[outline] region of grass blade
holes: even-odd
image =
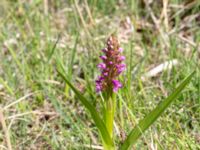
[[[95,123],[100,132],[104,143],[109,147],[113,147],[114,145],[112,140],[102,119],[100,117],[98,113],[94,107],[95,106],[92,106],[88,100],[74,87],[68,80],[64,74],[65,73],[63,73],[59,70],[57,70],[58,73],[65,81],[74,92],[81,102],[90,113],[93,119],[93,120]]]
[[[127,138],[122,145],[120,150],[127,150],[131,148],[131,147],[142,134],[145,130],[149,128],[164,111],[170,104],[173,100],[175,100],[180,93],[189,82],[194,74],[195,72],[195,71],[192,73],[186,78],[183,81],[174,91],[174,92],[163,101],[152,111],[142,120],[139,123],[129,134]]]
[[[77,34],[76,37],[73,49],[72,48],[72,53],[70,58],[72,59],[69,61],[68,70],[67,72],[69,73],[67,75],[69,76],[67,76],[70,82],[72,77],[73,71],[74,62],[77,50],[77,46],[79,38],[79,34]],[[68,98],[69,91],[69,87],[67,83],[65,86],[65,93]]]
[[[60,33],[57,38],[57,39],[52,48],[48,57],[48,63],[50,61],[55,51],[57,45],[61,37],[61,33]]]

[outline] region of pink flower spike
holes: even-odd
[[[103,63],[101,63],[96,66],[101,69],[105,69],[106,67],[107,66]]]
[[[123,57],[121,53],[123,50],[123,48],[121,48],[117,39],[114,35],[111,35],[107,40],[106,44],[106,48],[105,48],[101,50],[104,54],[101,56],[100,57],[102,61],[102,63],[98,64],[97,67],[100,68],[101,73],[100,77],[97,78],[96,83],[96,91],[99,92],[107,92],[108,96],[111,96],[112,93],[118,91],[118,89],[122,87],[122,85],[118,80],[119,75],[125,70],[126,66],[126,65],[122,63],[125,59],[126,59],[124,55]],[[110,89],[112,89],[112,92],[110,92]]]

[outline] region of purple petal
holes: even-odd
[[[106,60],[107,58],[107,57],[103,55],[104,56],[100,56],[100,57],[102,60]]]
[[[120,56],[119,59],[120,61],[124,61],[126,57],[124,56]]]
[[[100,85],[96,85],[96,91],[98,94],[101,90],[102,92],[102,86]]]
[[[112,65],[114,63],[111,61],[109,61],[109,64]]]
[[[120,74],[122,72],[126,69],[126,65],[124,64],[119,64],[115,67],[117,68],[117,72]]]
[[[102,52],[106,53],[108,50],[109,49],[106,48],[102,49]]]
[[[118,87],[114,87],[113,90],[113,92],[117,93],[115,92],[117,92],[119,88]]]
[[[101,76],[100,75],[96,81],[96,83],[101,83],[104,79],[105,78]]]
[[[118,50],[119,52],[123,52],[123,48],[120,47]]]
[[[108,76],[108,72],[104,72],[103,74],[104,76]]]
[[[102,63],[98,64],[97,67],[101,69],[105,69],[106,68],[106,64]]]
[[[104,81],[104,77],[101,76],[100,75],[96,81],[95,80],[96,84],[96,92],[98,92],[102,91],[103,88],[102,83],[103,79]]]
[[[117,80],[112,80],[113,86],[113,91],[116,92],[117,92],[119,88],[122,88],[122,84]]]
[[[122,84],[117,80],[113,79],[112,82],[115,87],[122,87]]]

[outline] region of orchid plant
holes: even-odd
[[[111,138],[113,137],[113,126],[115,110],[115,103],[116,105],[115,94],[119,88],[122,88],[122,84],[117,80],[118,76],[125,70],[126,66],[123,62],[125,60],[125,56],[122,56],[121,54],[123,50],[119,45],[118,40],[113,36],[111,36],[107,41],[107,47],[101,50],[105,54],[99,57],[104,61],[96,66],[101,70],[101,74],[96,81],[96,92],[98,93],[103,92],[104,96],[104,107],[103,105],[104,111],[103,109],[104,114],[103,118],[107,129]]]
[[[97,78],[96,83],[96,91],[98,94],[102,94],[103,98],[102,109],[102,117],[100,114],[92,104],[77,90],[69,80],[66,75],[64,67],[59,63],[57,70],[59,74],[71,88],[77,96],[81,102],[89,112],[95,124],[99,131],[100,136],[102,140],[102,144],[105,150],[116,150],[114,149],[126,150],[130,149],[139,137],[143,134],[145,130],[149,128],[164,111],[169,106],[171,102],[175,100],[180,93],[189,82],[194,74],[194,72],[184,79],[182,82],[166,99],[159,103],[157,107],[153,110],[136,125],[130,132],[126,138],[121,145],[117,146],[115,144],[115,137],[113,129],[114,120],[116,108],[116,104],[117,94],[118,90],[123,87],[122,83],[118,80],[120,74],[125,70],[126,66],[123,62],[126,58],[122,54],[123,49],[121,48],[117,39],[114,35],[113,35],[108,38],[105,48],[101,51],[105,54],[100,57],[103,62],[97,65],[101,72],[101,75]]]

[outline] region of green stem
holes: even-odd
[[[111,138],[113,139],[113,131],[114,117],[116,104],[115,97],[113,94],[112,96],[110,96],[106,102],[106,113],[105,120],[106,126]]]
[[[112,100],[108,100],[106,103],[106,126],[110,135],[111,138],[113,138],[113,108],[112,104],[113,106]]]
[[[115,150],[115,149],[114,145],[107,145],[103,140],[102,138],[103,144],[103,146],[104,150]]]
[[[106,127],[111,138],[114,144],[113,130],[114,124],[114,118],[116,103],[115,98],[115,94],[113,92],[109,92],[109,94],[108,92],[106,96],[105,94],[105,107],[103,113],[104,111],[104,119]],[[103,146],[105,150],[115,150],[115,146],[114,145],[110,146],[112,145],[106,145],[103,141]]]

